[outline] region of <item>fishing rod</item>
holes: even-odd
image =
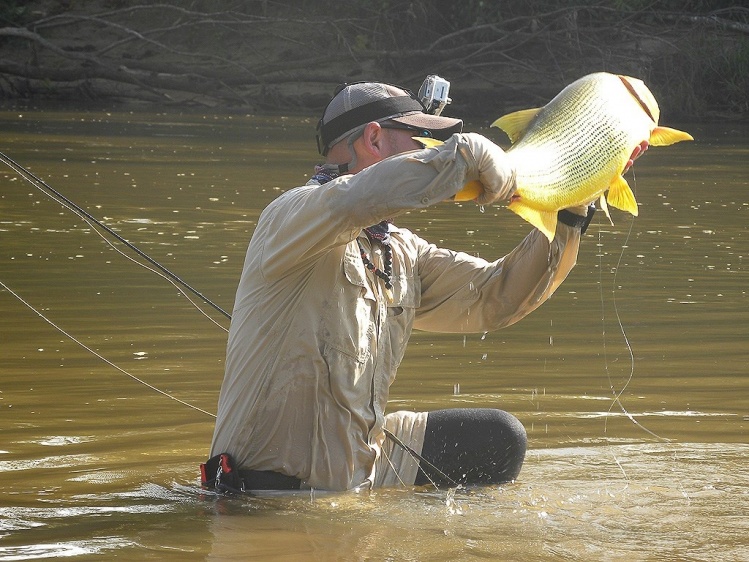
[[[59,203],[85,220],[90,221],[157,268],[170,279],[185,288],[227,318],[231,320],[231,315],[222,308],[167,268],[159,263],[133,244],[124,238],[111,228],[104,224],[88,212],[37,176],[2,152],[0,152],[0,160],[14,171],[21,177],[53,200]]]

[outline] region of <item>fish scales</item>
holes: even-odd
[[[516,170],[516,189],[508,208],[541,230],[551,242],[555,233],[558,211],[587,204],[599,199],[608,217],[608,205],[638,215],[637,202],[623,175],[634,158],[649,145],[664,146],[693,138],[688,133],[657,125],[660,111],[653,95],[640,79],[601,72],[585,76],[566,87],[544,107],[520,111],[503,116],[492,124],[506,131],[514,145],[506,152]],[[483,188],[478,182],[470,182],[454,198],[459,201],[476,198]],[[608,190],[608,203],[604,195]]]
[[[632,134],[616,115],[607,110],[607,105],[626,104],[629,100],[616,95],[611,99],[593,95],[596,84],[589,81],[580,88],[569,89],[559,95],[557,111],[540,112],[538,121],[531,125],[523,138],[508,151],[516,168],[519,194],[532,199],[541,209],[556,210],[578,203],[575,199],[595,199],[601,194],[602,181],[612,177],[624,163],[626,156],[620,156],[632,142]],[[571,113],[579,117],[574,121],[567,118]]]

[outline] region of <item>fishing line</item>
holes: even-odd
[[[616,283],[619,270],[633,230],[634,216],[630,222],[628,231],[614,270],[614,275],[612,283],[612,303],[615,316],[627,350],[630,358],[630,371],[626,382],[618,392],[615,388],[609,370],[609,364],[607,355],[606,338],[605,307],[602,276],[603,266],[602,260],[603,254],[602,231],[598,229],[599,286],[601,305],[602,335],[603,343],[604,368],[613,398],[612,402],[607,413],[610,414],[615,404],[618,405],[624,415],[639,428],[658,439],[664,439],[638,422],[634,417],[625,407],[620,399],[633,379],[635,359],[632,347],[620,316],[616,296]],[[606,433],[608,417],[604,417],[604,433]],[[636,179],[633,172],[633,180],[636,186]]]
[[[123,369],[94,350],[82,342],[53,322],[5,284],[1,279],[0,286],[8,292],[38,316],[58,331],[85,350],[98,358],[107,364],[144,386],[166,397],[192,409],[212,417],[216,419],[216,415],[178,398],[145,381]]]
[[[161,271],[162,276],[182,286],[230,320],[232,316],[222,308],[178,276],[149,256],[133,244],[124,238],[111,228],[101,222],[85,210],[41,179],[0,151],[0,160],[25,180],[41,191],[50,198],[77,215],[93,228],[101,238],[106,239],[93,225],[98,226]],[[118,249],[119,254],[126,255]],[[113,248],[113,244],[109,243]]]
[[[387,428],[383,427],[383,431],[387,437],[409,454],[414,460],[418,461],[419,467],[431,484],[438,490],[440,489],[433,478],[430,475],[426,468],[432,470],[440,477],[450,485],[456,488],[460,488],[462,486],[435,465],[429,461],[404,442]],[[396,471],[397,478],[402,481]],[[388,457],[388,461],[394,469],[390,460]]]
[[[190,302],[195,309],[207,319],[221,329],[228,333],[228,329],[219,323],[202,309],[198,303],[194,301],[174,279],[165,275],[159,270],[152,268],[145,264],[124,253],[101,233],[95,226],[85,218],[83,220],[87,222],[91,228],[103,241],[124,258],[131,261],[136,265],[145,269],[161,277],[173,285],[180,293],[185,298]]]
[[[205,312],[183,289],[188,290],[229,319],[232,316],[176,275],[153,259],[109,227],[103,224],[84,209],[0,151],[0,160],[8,166],[22,178],[41,191],[51,199],[74,213],[87,223],[96,234],[108,245],[123,257],[170,282],[202,315],[224,331],[229,331]],[[135,381],[168,398],[186,406],[215,418],[215,415],[176,397],[152,385],[123,369],[83,343],[36,309],[0,279],[0,285],[10,294],[50,325],[82,348]],[[157,268],[155,269],[127,255],[102,233],[99,229],[104,230]]]

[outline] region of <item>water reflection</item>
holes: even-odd
[[[7,291],[0,291],[0,491],[0,558],[17,559],[70,556],[175,559],[315,558],[328,559],[661,559],[737,560],[747,558],[747,380],[749,321],[746,297],[747,128],[688,125],[698,142],[648,154],[637,163],[634,187],[642,209],[636,220],[614,211],[615,226],[599,217],[584,241],[578,265],[554,298],[524,321],[502,332],[464,336],[415,334],[393,390],[391,408],[429,409],[462,406],[500,406],[518,415],[528,429],[531,449],[519,482],[503,488],[449,491],[383,490],[368,494],[274,496],[217,500],[197,487],[197,464],[206,455],[214,422],[210,417],[166,398],[100,361],[30,311]],[[235,116],[52,113],[0,114],[6,152],[225,308],[230,308],[249,237],[261,209],[284,189],[304,181],[316,159],[310,120]],[[171,284],[122,258],[86,224],[5,170],[0,170],[0,281],[88,347],[145,382],[212,413],[222,376],[225,331],[202,316]],[[490,257],[506,252],[526,233],[527,225],[503,209],[448,204],[401,217],[398,222],[436,243]],[[611,401],[621,390],[625,412]],[[629,416],[661,438],[643,431]],[[206,313],[223,326],[221,315]]]

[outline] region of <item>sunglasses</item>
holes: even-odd
[[[390,121],[385,121],[387,122],[380,123],[381,127],[387,129],[398,129],[412,131],[416,133],[414,136],[422,137],[427,138],[435,138],[434,133],[430,130],[396,122]]]

